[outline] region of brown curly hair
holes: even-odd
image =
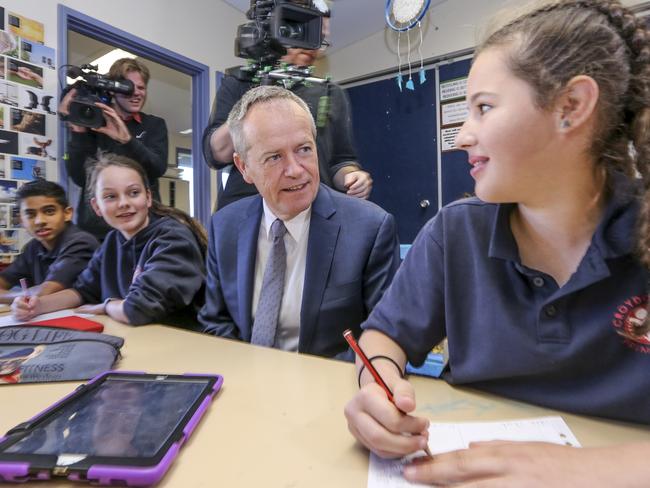
[[[620,171],[632,178],[639,178],[642,185],[637,231],[637,254],[640,261],[646,268],[650,268],[650,33],[643,19],[638,18],[617,0],[554,0],[524,14],[489,35],[479,48],[476,54],[493,47],[505,47],[507,64],[512,73],[529,84],[535,90],[535,102],[540,109],[549,109],[567,83],[575,76],[588,75],[598,83],[600,93],[597,108],[596,132],[590,150],[594,160],[606,170],[607,176]],[[639,330],[643,335],[650,329],[650,320],[646,320],[645,328]]]

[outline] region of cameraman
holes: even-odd
[[[320,97],[329,95],[329,110],[325,127],[318,127],[317,138],[320,178],[322,182],[331,187],[355,197],[367,199],[372,189],[372,179],[369,173],[362,170],[355,153],[352,138],[352,127],[349,104],[346,95],[340,87],[334,83],[312,84],[308,87],[301,81],[288,88],[306,102],[316,121]],[[203,133],[203,152],[207,164],[214,169],[231,168],[225,187],[219,193],[217,204],[219,209],[230,203],[244,197],[257,194],[255,186],[245,182],[241,174],[233,164],[233,155],[234,149],[228,128],[225,124],[232,106],[253,86],[253,82],[240,80],[227,74],[223,79],[215,99],[208,126]],[[322,50],[312,50],[288,48],[286,55],[280,59],[285,63],[300,66],[311,66]],[[319,9],[323,14],[323,39],[328,38],[330,10],[321,1]]]
[[[68,175],[81,189],[77,219],[78,226],[102,240],[111,228],[91,209],[88,183],[93,166],[86,160],[94,158],[99,150],[125,156],[135,160],[142,165],[146,172],[151,186],[153,198],[159,201],[158,178],[164,174],[167,168],[168,150],[168,135],[165,121],[161,118],[140,112],[146,100],[148,82],[150,77],[149,70],[143,63],[135,59],[123,58],[113,63],[107,76],[112,80],[127,79],[134,83],[134,92],[130,95],[114,94],[112,106],[101,103],[95,103],[102,110],[105,121],[104,127],[92,129],[68,123],[71,133],[68,145],[68,156],[65,162]],[[77,90],[73,89],[64,96],[59,108],[61,114],[68,115],[69,104],[75,96]]]

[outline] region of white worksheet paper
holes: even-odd
[[[432,453],[437,454],[450,451],[467,448],[470,442],[495,440],[518,441],[539,441],[580,447],[579,443],[569,428],[561,417],[543,417],[539,418],[506,421],[451,423],[431,423],[429,427],[429,446]],[[409,458],[398,460],[383,460],[371,452],[368,477],[368,488],[411,488],[424,485],[410,483],[402,477],[402,466]]]

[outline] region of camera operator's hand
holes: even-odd
[[[132,136],[123,120],[113,108],[105,104],[97,102],[95,105],[102,109],[106,125],[102,127],[93,130],[96,132],[101,133],[122,144],[128,143],[131,140]]]
[[[333,182],[336,189],[356,198],[367,199],[371,193],[373,182],[372,178],[369,173],[360,169],[355,165],[343,166],[333,177]]]
[[[59,113],[68,116],[69,114],[69,107],[71,102],[76,95],[77,91],[73,88],[66,94],[59,105],[58,109]],[[87,128],[67,122],[67,126],[71,131],[80,133],[87,132]]]

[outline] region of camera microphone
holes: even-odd
[[[134,90],[134,85],[132,81],[127,79],[113,80],[105,79],[100,86],[99,82],[98,85],[105,89],[113,92],[127,95],[131,95]]]
[[[84,76],[84,72],[79,67],[75,66],[71,66],[67,71],[67,76],[74,79],[80,77]]]

